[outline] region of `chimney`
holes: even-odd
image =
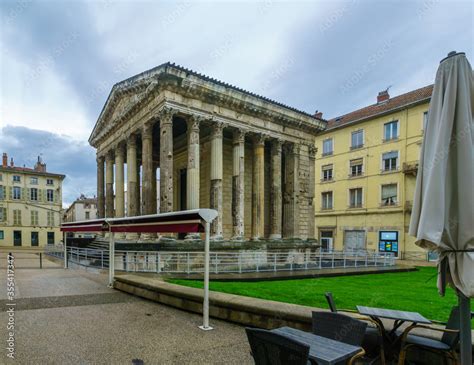
[[[7,166],[8,168],[8,157],[7,153],[4,152],[2,158],[2,167],[6,168]]]
[[[14,167],[14,163],[13,158],[11,158],[10,163],[10,167]]]
[[[314,115],[315,118],[322,119],[322,117],[323,113],[317,110],[316,111]]]
[[[389,97],[388,89],[383,91],[382,91],[378,93],[377,99],[377,103],[381,103],[385,101],[389,100],[390,96]]]
[[[40,156],[38,156],[38,158],[37,162],[34,167],[34,170],[40,172],[46,172],[46,164],[44,163],[43,162]]]

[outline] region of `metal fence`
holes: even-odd
[[[422,252],[416,251],[406,251],[401,253],[401,259],[413,261],[428,261],[433,262],[438,260],[438,253],[431,251]]]
[[[314,270],[332,268],[391,266],[395,265],[395,257],[390,253],[379,253],[367,251],[336,251],[326,252],[312,249],[298,250],[263,250],[215,252],[210,252],[210,263],[211,273],[234,273],[257,272],[306,270]],[[135,251],[116,251],[114,259],[116,271],[137,272],[170,273],[200,273],[204,271],[204,252]],[[67,253],[69,263],[102,269],[109,267],[109,254],[108,250],[68,248]],[[61,246],[48,249],[48,254],[62,258],[64,253]]]

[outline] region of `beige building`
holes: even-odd
[[[166,63],[114,85],[89,139],[90,144],[97,149],[98,212],[100,217],[123,217],[126,211],[124,198],[125,184],[128,192],[127,215],[132,215],[157,213],[155,192],[160,191],[160,212],[207,207],[217,209],[219,216],[211,228],[212,240],[267,240],[294,239],[306,241],[314,238],[314,199],[315,135],[325,128],[326,122],[319,118],[173,64]],[[160,168],[160,187],[155,187],[157,168]]]
[[[57,243],[61,238],[60,230],[62,201],[62,182],[66,175],[51,173],[46,171],[46,166],[39,157],[37,162],[33,168],[19,167],[15,166],[12,158],[9,165],[7,153],[3,153],[0,169],[0,246],[43,246]]]
[[[408,229],[418,166],[419,155],[433,87],[432,85],[391,98],[387,90],[379,93],[376,103],[328,121],[327,129],[316,137],[316,143],[319,153],[316,162],[317,179],[315,201],[317,234],[324,249],[339,249],[372,250],[384,252],[392,252],[399,256],[413,257],[424,251],[414,244],[414,238],[408,235]]]
[[[97,197],[89,198],[84,195],[82,193],[81,196],[74,201],[67,209],[65,212],[65,222],[71,222],[95,219],[97,218]]]

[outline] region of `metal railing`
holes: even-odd
[[[422,252],[416,251],[406,251],[400,254],[401,258],[401,259],[415,261],[427,261],[434,262],[438,260],[438,253],[431,251]]]
[[[366,251],[327,251],[306,249],[302,250],[265,250],[214,252],[210,252],[210,265],[211,273],[234,273],[309,270],[333,268],[366,267],[391,266],[395,265],[395,256],[391,253],[381,253]],[[116,271],[137,272],[170,273],[202,273],[204,269],[204,252],[135,251],[115,251],[114,263]],[[80,248],[68,248],[68,262],[83,266],[101,269],[109,267],[109,250],[84,249]],[[63,249],[59,246],[57,249],[48,251],[48,254],[58,257],[63,258]]]

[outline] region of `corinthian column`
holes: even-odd
[[[263,135],[257,135],[253,141],[253,165],[252,188],[252,239],[257,241],[264,237],[264,149],[265,139]]]
[[[270,239],[277,240],[282,239],[282,198],[281,175],[282,153],[282,144],[280,140],[276,140],[272,142],[271,149],[271,187],[270,226]]]
[[[245,183],[244,179],[245,165],[245,132],[241,130],[235,130],[233,138],[233,160],[232,195],[233,232],[232,240],[240,241],[244,239],[244,187]]]
[[[115,154],[115,217],[124,217],[125,210],[124,199],[124,162],[125,154],[124,147],[121,143],[116,147]],[[123,233],[116,234],[116,238],[121,239],[125,237]]]
[[[166,107],[161,110],[159,117],[160,119],[160,212],[164,213],[173,211],[173,152],[173,117],[175,113],[173,109]]]
[[[98,214],[98,218],[105,218],[105,188],[104,184],[105,180],[104,171],[104,156],[98,156],[97,159],[97,202]]]
[[[142,175],[142,215],[157,213],[153,211],[153,204],[152,200],[153,194],[152,190],[153,188],[153,147],[153,138],[152,134],[153,126],[151,123],[145,124],[142,130]]]
[[[285,181],[284,204],[284,237],[287,238],[295,239],[299,238],[299,207],[298,203],[299,197],[299,183],[298,179],[299,161],[299,155],[300,147],[296,144],[290,144],[285,149]]]
[[[211,128],[211,162],[210,181],[211,185],[210,190],[210,208],[218,211],[218,216],[211,225],[211,239],[215,241],[223,239],[223,229],[222,222],[223,206],[222,197],[223,161],[223,124],[215,122]]]
[[[139,202],[137,194],[138,177],[137,168],[137,150],[136,135],[132,134],[129,138],[127,144],[127,210],[127,216],[135,216],[139,215],[138,210],[138,206]],[[134,240],[138,238],[138,234],[134,233],[127,233],[127,239]]]
[[[192,116],[187,121],[187,144],[188,142],[187,151],[188,152],[187,159],[187,167],[186,206],[187,209],[199,209],[200,205],[199,201],[200,187],[200,142],[199,138],[200,128],[200,117]],[[200,235],[195,233],[191,234],[186,235],[186,239],[199,239]]]
[[[106,156],[106,197],[105,216],[108,218],[114,218],[114,191],[113,187],[114,183],[114,155],[112,151],[109,151]]]
[[[315,185],[315,162],[317,149],[313,143],[308,146],[309,160],[309,207],[310,219],[308,225],[308,236],[309,240],[315,240],[315,207],[314,203]]]

